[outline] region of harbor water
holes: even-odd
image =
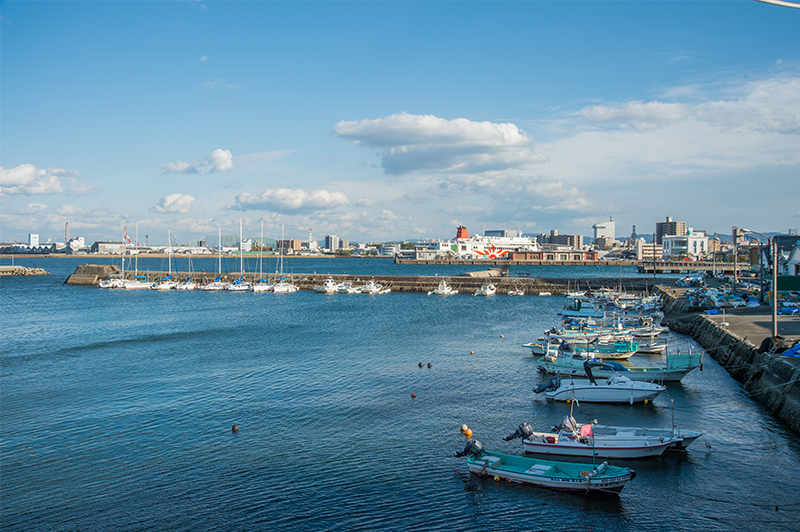
[[[500,439],[526,421],[536,430],[548,430],[570,412],[570,404],[548,402],[531,391],[541,378],[525,345],[559,322],[560,297],[473,297],[462,294],[445,298],[416,293],[391,293],[374,296],[299,292],[291,294],[105,290],[63,284],[77,264],[104,260],[24,259],[14,263],[43,268],[55,275],[0,279],[3,331],[0,366],[0,527],[4,530],[398,530],[576,530],[793,530],[800,519],[800,444],[797,437],[756,402],[711,358],[648,405],[580,404],[572,414],[580,422],[655,427],[675,426],[704,433],[685,451],[669,451],[657,459],[608,461],[638,472],[618,497],[599,497],[557,492],[470,475],[464,459],[451,457],[466,444],[459,428],[466,423],[488,450],[522,454],[522,442]],[[395,273],[391,261],[346,259],[319,261],[288,261],[295,272],[420,275],[461,273],[407,266]],[[553,269],[545,277],[616,276],[616,271]],[[700,349],[686,337],[670,336],[671,350]],[[214,259],[194,268],[216,271]]]

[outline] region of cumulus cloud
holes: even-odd
[[[449,120],[430,115],[415,115],[404,113],[383,118],[354,121],[341,121],[334,126],[333,133],[360,146],[379,151],[384,171],[392,175],[402,175],[418,171],[441,172],[476,173],[513,168],[527,168],[536,163],[546,161],[547,157],[534,151],[532,137],[511,123],[476,122],[461,118]]]
[[[242,193],[235,197],[235,202],[230,208],[234,210],[252,210],[257,209],[270,210],[287,213],[311,212],[321,210],[329,210],[350,203],[347,197],[341,192],[330,192],[326,190],[314,190],[310,192],[298,189],[279,188],[281,189],[269,189],[259,194]]]
[[[77,172],[55,168],[37,169],[33,164],[24,164],[8,169],[0,168],[0,191],[5,195],[23,195],[56,194],[64,192],[62,180],[78,175]]]
[[[216,149],[203,159],[192,163],[182,161],[178,161],[173,163],[167,163],[162,166],[163,173],[181,173],[185,174],[206,173],[221,172],[234,169],[233,158],[232,154],[230,150]]]
[[[149,209],[150,212],[163,213],[188,213],[195,198],[188,194],[177,193],[168,195],[161,199],[159,203]]]
[[[667,122],[682,119],[689,113],[689,107],[684,104],[653,102],[645,102],[635,101],[619,107],[603,106],[604,105],[586,107],[579,112],[590,123],[620,123],[627,124],[639,131],[651,130]]]

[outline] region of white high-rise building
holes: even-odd
[[[596,243],[600,239],[610,238],[611,240],[615,239],[615,224],[613,221],[613,217],[610,217],[608,222],[601,222],[593,225],[594,232],[594,236],[593,241]]]
[[[34,234],[32,233],[28,235],[29,242],[28,243],[31,247],[40,245],[39,244],[39,234]]]

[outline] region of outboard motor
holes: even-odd
[[[550,378],[547,382],[539,385],[533,389],[534,393],[538,394],[544,392],[557,390],[559,388],[561,380],[558,376],[555,376]]]
[[[479,441],[475,440],[469,440],[466,445],[463,451],[459,452],[454,452],[453,455],[455,457],[461,457],[469,455],[479,458],[482,454],[484,450],[483,445]]]
[[[532,429],[529,423],[522,423],[515,432],[510,434],[502,439],[505,441],[509,441],[518,438],[526,439],[530,437],[533,433]]]

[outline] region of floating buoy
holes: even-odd
[[[462,424],[461,429],[460,429],[462,433],[465,433],[467,429],[468,431],[468,426],[466,424]]]
[[[428,368],[431,368],[432,366],[431,362],[430,364],[429,362],[427,365]]]
[[[644,403],[645,405],[649,403],[649,400],[648,399],[644,399]]]
[[[411,398],[415,398],[416,396],[415,392],[414,394],[413,392],[411,395]]]
[[[568,398],[566,401],[567,404],[570,404],[571,402],[570,398],[569,400]]]
[[[504,335],[500,335],[501,338],[504,338]]]
[[[494,481],[496,481],[496,482],[500,480],[500,477],[498,476],[494,476]]]
[[[235,424],[234,424],[231,429],[233,433],[237,433],[239,430],[239,426]]]
[[[421,362],[417,365],[421,368],[423,367],[423,363]]]
[[[464,432],[464,433],[467,438],[471,438],[473,433],[471,429],[467,428]]]
[[[475,354],[475,352],[473,351],[471,351],[470,354]]]

